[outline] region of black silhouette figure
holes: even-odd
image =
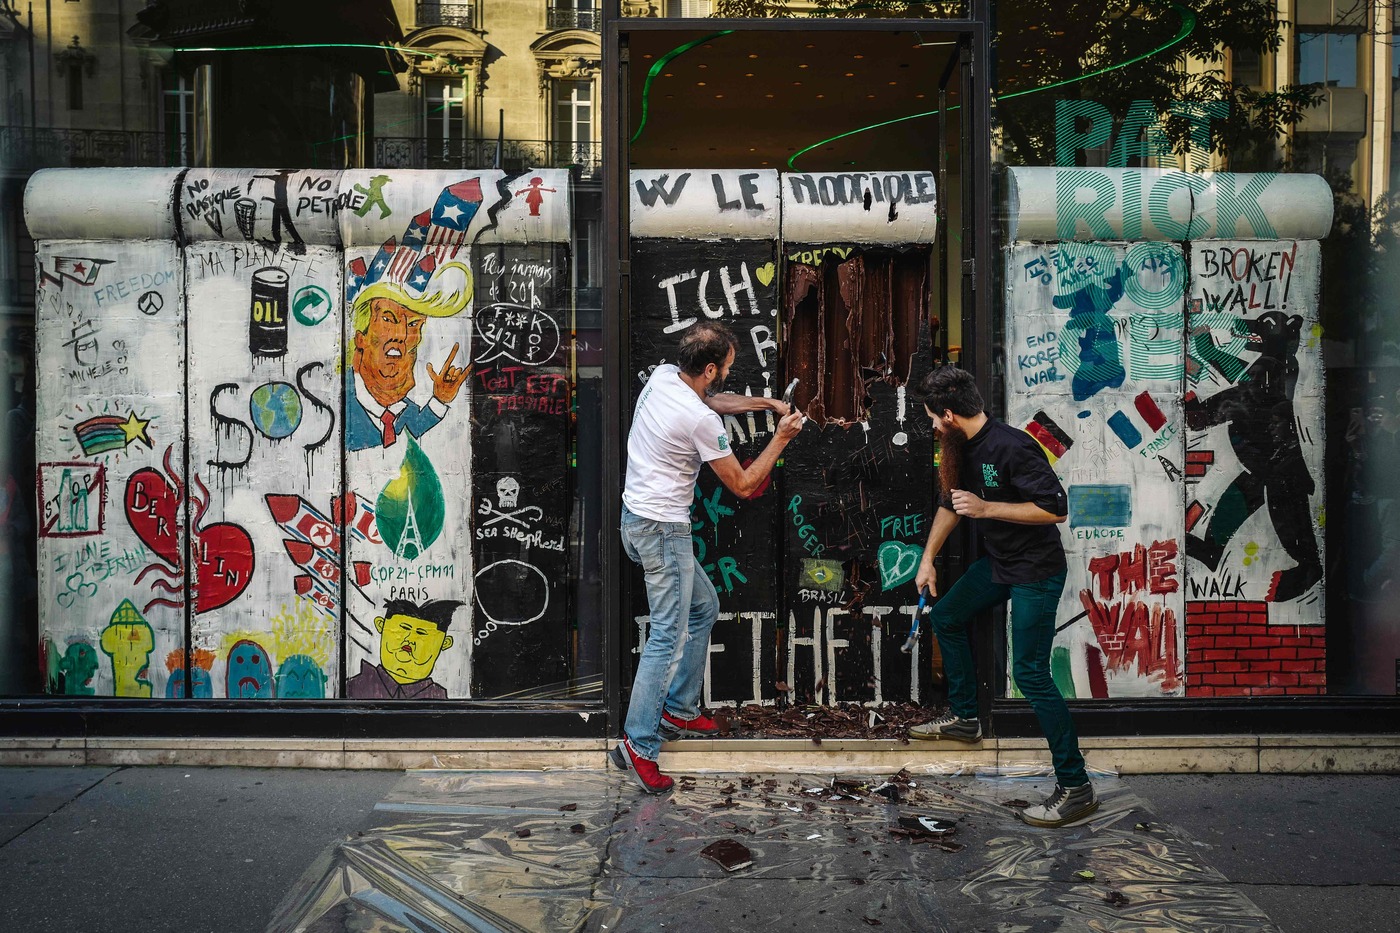
[[[262,196],[261,200],[272,203],[272,226],[271,237],[266,245],[272,246],[283,245],[283,229],[290,235],[291,241],[286,244],[293,253],[300,254],[305,253],[305,244],[295,226],[289,204],[288,189],[290,175],[294,173],[294,169],[278,169],[269,173],[252,175],[253,178],[272,181],[273,191],[272,196]]]
[[[1265,503],[1281,546],[1298,565],[1275,573],[1266,599],[1283,603],[1301,596],[1322,577],[1322,568],[1308,501],[1316,486],[1304,459],[1292,402],[1299,369],[1297,358],[1302,318],[1273,310],[1246,322],[1250,341],[1261,353],[1233,386],[1202,401],[1190,392],[1184,401],[1187,426],[1196,431],[1218,424],[1228,424],[1229,441],[1243,469],[1221,496],[1202,538],[1186,536],[1186,553],[1212,569],[1216,569],[1230,540],[1246,520]]]

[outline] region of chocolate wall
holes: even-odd
[[[571,450],[571,390],[567,366],[569,270],[565,246],[545,244],[484,247],[474,259],[477,301],[471,425],[473,545],[478,621],[474,635],[473,696],[501,696],[559,683],[568,677],[573,612],[570,605],[568,532],[571,503],[568,464]]]

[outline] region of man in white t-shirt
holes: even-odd
[[[719,613],[718,594],[693,553],[690,511],[701,463],[708,463],[725,486],[739,498],[749,498],[763,485],[787,444],[800,432],[805,418],[780,400],[721,393],[738,345],[733,333],[720,322],[706,321],[691,326],[681,337],[677,364],[662,364],[653,371],[636,405],[629,437],[621,532],[627,556],[644,567],[650,615],[649,634],[638,665],[622,740],[609,755],[648,794],[671,790],[673,780],[659,771],[657,761],[663,737],[715,734],[717,726],[698,709],[711,631]],[[733,455],[721,416],[768,409],[782,416],[775,435],[758,457],[745,469]]]

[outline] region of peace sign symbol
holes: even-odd
[[[138,309],[143,313],[147,315],[154,315],[160,311],[163,307],[163,297],[159,292],[153,291],[147,291],[140,296],[138,300]]]

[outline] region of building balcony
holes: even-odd
[[[529,168],[577,168],[580,177],[590,178],[599,175],[601,167],[601,144],[596,142],[561,142],[507,139],[500,143],[498,165],[498,141],[494,139],[443,140],[419,137],[380,137],[375,139],[372,168],[446,169],[489,169],[498,167],[509,172],[523,171]]]
[[[452,2],[419,2],[417,6],[417,27],[440,25],[454,26],[466,29],[475,28],[475,5],[471,2]]]
[[[188,144],[184,152],[161,132],[51,128],[32,128],[20,126],[0,126],[0,170],[11,172],[27,172],[50,167],[95,167],[116,166],[149,167],[181,166],[187,164]]]
[[[548,26],[549,30],[577,29],[599,32],[601,28],[601,10],[586,10],[551,7],[548,12]]]

